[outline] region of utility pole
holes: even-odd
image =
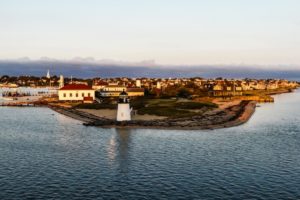
[[[236,91],[235,80],[234,78],[233,87],[234,91],[234,95],[235,97]]]

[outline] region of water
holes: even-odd
[[[276,96],[274,104],[265,104],[258,108],[251,120],[242,126],[211,131],[181,131],[137,129],[133,130],[119,129],[104,129],[92,127],[85,127],[79,122],[56,113],[46,108],[0,108],[0,199],[155,199],[300,199],[300,122],[300,91],[295,93]]]

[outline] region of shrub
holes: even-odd
[[[191,95],[190,91],[185,88],[181,88],[181,90],[180,88],[177,94],[177,96],[183,98],[187,98]]]

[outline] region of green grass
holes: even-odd
[[[174,118],[184,117],[193,116],[197,114],[197,113],[192,112],[185,110],[177,110],[176,108],[172,107],[146,107],[138,110],[138,114],[147,114],[151,115],[164,116]]]
[[[206,108],[212,109],[217,107],[217,105],[209,102],[203,102],[183,101],[179,101],[175,99],[153,99],[141,98],[137,98],[131,100],[130,104],[133,109],[137,110],[139,114],[143,115],[145,114],[152,115],[163,116],[171,118],[176,118],[189,117],[202,114],[199,112],[195,112],[195,110],[199,110],[205,107]],[[108,103],[96,104],[80,104],[74,107],[80,109],[117,109],[117,105],[107,102]]]
[[[152,100],[148,100],[147,103],[148,106],[169,106],[175,103],[176,101],[176,99],[150,99]]]
[[[198,115],[202,113],[200,113],[194,112],[193,110],[201,109],[205,107],[208,108],[215,108],[219,107],[215,104],[208,102],[193,102],[191,101],[179,102],[175,99],[148,99],[144,101],[144,106],[139,106],[138,110],[138,114],[147,114],[151,115],[164,116],[172,118],[188,117]],[[134,109],[137,109],[134,107],[133,105]]]

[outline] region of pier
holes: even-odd
[[[32,107],[36,106],[36,103],[34,102],[2,102],[1,101],[0,106],[5,106],[20,107]]]
[[[264,96],[241,96],[236,98],[236,99],[250,101],[255,101],[259,103],[272,103],[274,102],[274,98],[270,96],[266,96],[268,95]]]

